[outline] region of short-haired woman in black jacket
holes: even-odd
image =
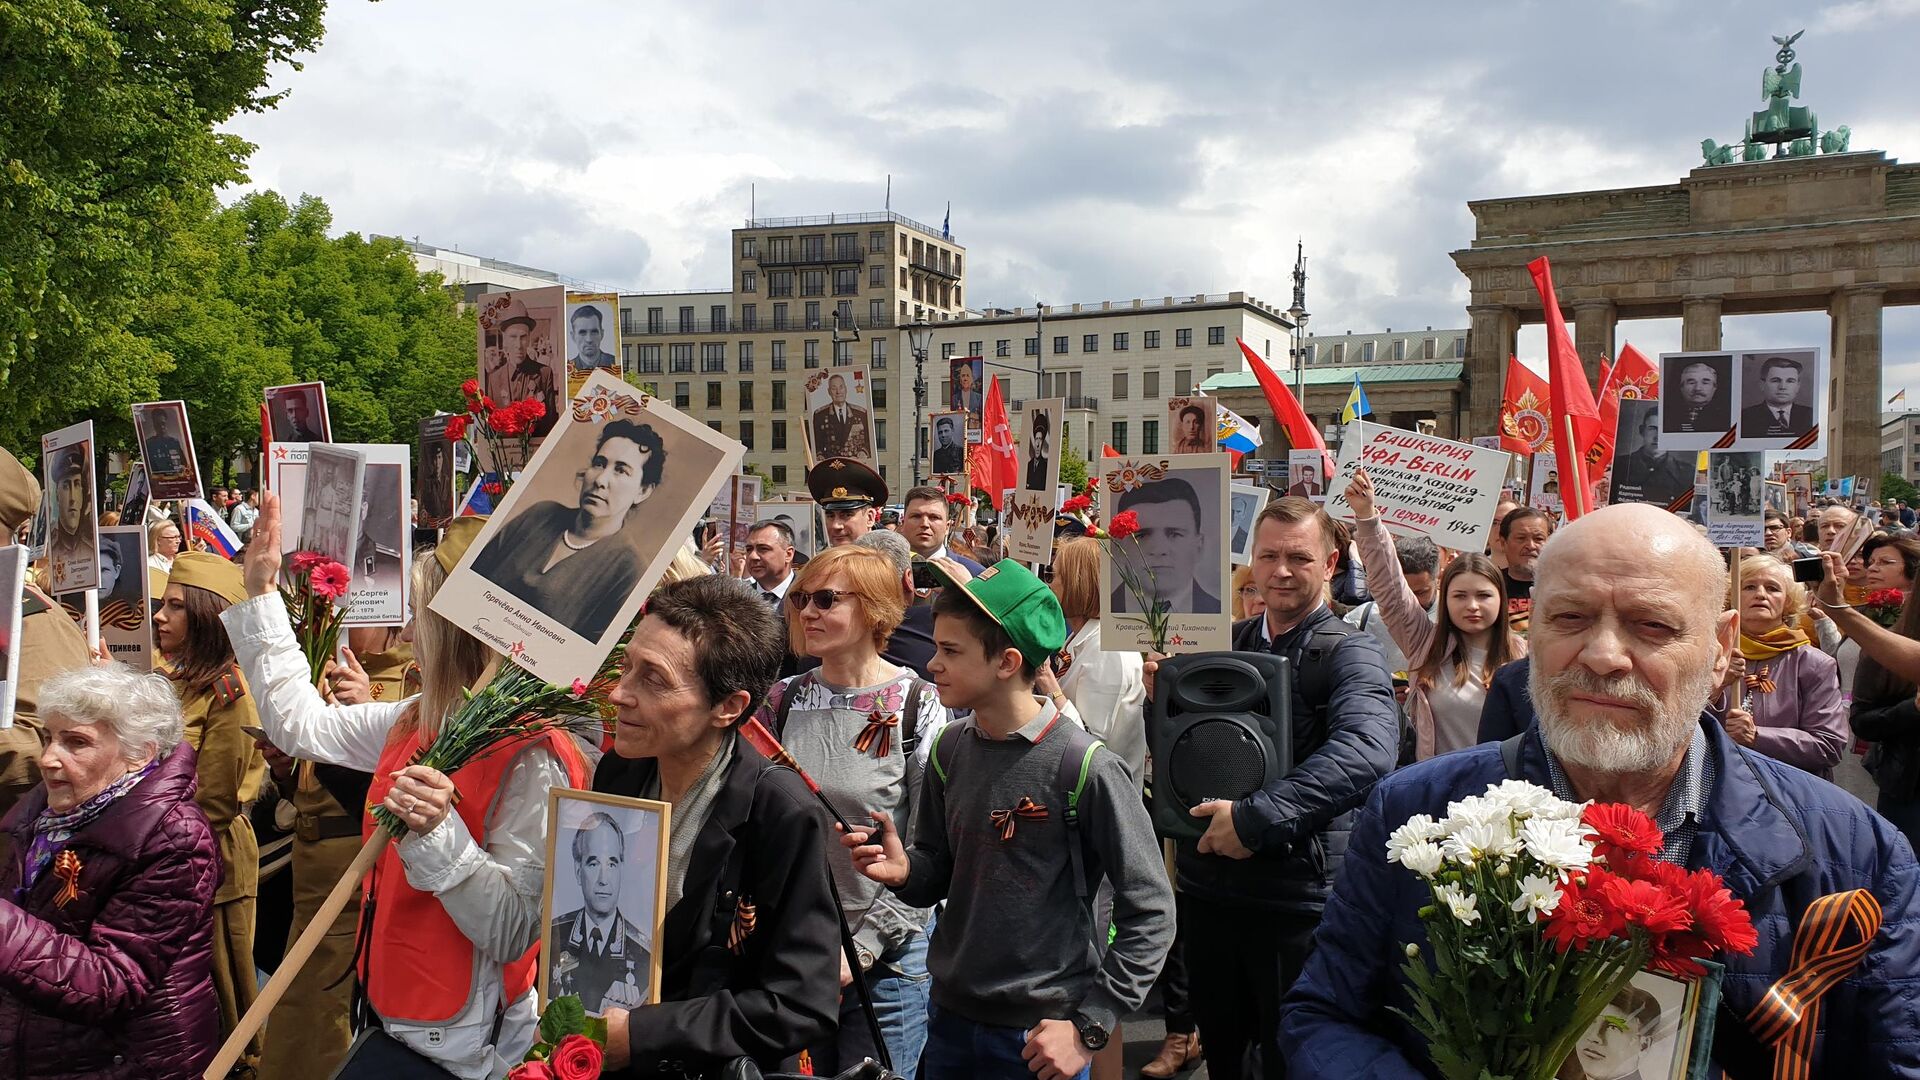
[[[739,580],[709,574],[655,589],[625,652],[624,670],[612,698],[617,710],[613,753],[602,758],[593,789],[611,794],[658,799],[673,803],[667,858],[668,906],[661,938],[661,1005],[608,1012],[607,1075],[631,1077],[703,1076],[736,1057],[749,1057],[769,1071],[833,1032],[838,1014],[840,929],[824,856],[829,842],[805,784],[790,770],[773,765],[738,735],[738,725],[751,714],[777,676],[785,645],[785,628],[768,605]]]

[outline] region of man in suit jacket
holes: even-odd
[[[828,381],[830,403],[815,412],[812,418],[813,453],[817,459],[823,460],[831,457],[872,458],[872,453],[868,441],[868,415],[865,409],[847,403],[847,384],[843,375],[833,374]]]
[[[1770,357],[1762,364],[1759,385],[1762,401],[1744,409],[1741,414],[1740,435],[1744,438],[1794,437],[1810,431],[1814,425],[1812,407],[1796,403],[1803,372],[1800,362],[1783,357]]]
[[[964,362],[955,363],[953,369],[951,407],[956,410],[961,410],[978,416],[983,411],[983,393],[977,381],[977,375],[972,362]]]
[[[1140,524],[1125,555],[1150,601],[1170,612],[1218,615],[1222,610],[1220,599],[1203,585],[1201,577],[1217,574],[1226,554],[1208,541],[1198,496],[1186,480],[1176,476],[1139,486],[1121,495],[1114,514],[1133,510]],[[1141,604],[1123,583],[1112,590],[1111,607],[1115,613],[1141,613]]]
[[[958,474],[966,471],[965,450],[965,440],[961,430],[959,421],[955,419],[936,423],[934,428],[935,446],[932,457],[932,466],[934,474]]]
[[[1725,432],[1730,421],[1728,396],[1720,389],[1722,378],[1720,367],[1702,360],[1686,364],[1681,370],[1677,385],[1668,392],[1664,407],[1675,411],[1672,419],[1674,430],[1680,432]]]

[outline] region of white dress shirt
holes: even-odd
[[[1064,648],[1073,661],[1058,680],[1083,726],[1125,762],[1136,783],[1142,779],[1147,751],[1143,710],[1146,699],[1142,657],[1140,653],[1102,651],[1099,619],[1088,619],[1078,632],[1072,635]]]

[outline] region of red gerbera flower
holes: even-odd
[[[1742,900],[1733,896],[1721,878],[1711,870],[1701,869],[1685,875],[1677,891],[1687,909],[1692,912],[1694,929],[1713,950],[1747,955],[1758,945],[1757,933]]]
[[[1114,539],[1123,539],[1132,535],[1139,530],[1139,522],[1137,512],[1129,510],[1114,515],[1108,524],[1107,533]]]
[[[1665,842],[1659,827],[1647,815],[1624,804],[1611,803],[1589,805],[1581,817],[1596,842],[1596,854],[1610,859],[1615,853],[1650,856],[1657,854]]]
[[[1623,926],[1619,913],[1599,896],[1601,886],[1617,879],[1602,869],[1590,869],[1586,876],[1560,885],[1561,899],[1557,907],[1545,920],[1545,936],[1563,952],[1573,949],[1583,949],[1592,942],[1614,936]]]
[[[1664,934],[1687,929],[1692,925],[1692,917],[1683,905],[1678,896],[1650,880],[1632,880],[1615,877],[1603,884],[1599,891],[1601,900],[1614,909],[1627,925],[1640,927],[1652,934]]]
[[[339,563],[331,560],[324,560],[313,568],[309,580],[309,586],[314,594],[331,600],[339,598],[346,592],[350,582],[349,573],[346,567]]]

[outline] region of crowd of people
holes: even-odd
[[[1162,657],[1102,648],[1101,540],[1066,516],[1045,574],[995,554],[936,487],[913,487],[890,522],[884,482],[858,462],[828,461],[809,473],[828,544],[808,557],[782,520],[754,521],[742,549],[713,529],[685,543],[624,641],[607,725],[561,728],[443,775],[415,758],[465,696],[506,659],[428,608],[485,520],[459,518],[414,560],[412,618],[404,629],[355,631],[340,661],[312,680],[279,590],[283,509],[270,493],[221,506],[246,543],[235,560],[183,548],[179,521],[151,520],[156,675],[91,655],[74,621],[32,583],[22,598],[18,722],[0,735],[0,1077],[198,1077],[259,992],[258,974],[312,919],[382,809],[405,824],[235,1068],[258,1077],[503,1076],[538,1037],[535,995],[552,788],[577,788],[670,802],[662,928],[645,943],[661,961],[657,1004],[603,999],[608,1076],[712,1077],[732,1063],[831,1075],[880,1056],[908,1079],[1120,1077],[1124,1021],[1155,1008],[1167,1034],[1142,1076],[1326,1077],[1438,1075],[1405,1016],[1405,945],[1423,943],[1424,884],[1385,858],[1392,829],[1510,777],[1574,800],[1622,801],[1656,818],[1669,862],[1716,870],[1753,914],[1760,941],[1751,956],[1726,956],[1712,1058],[1729,1077],[1772,1075],[1775,1049],[1744,1019],[1795,963],[1797,925],[1818,896],[1866,888],[1885,912],[1864,959],[1825,994],[1812,1075],[1920,1076],[1920,876],[1911,847],[1920,830],[1920,551],[1910,507],[1868,507],[1880,527],[1850,561],[1830,549],[1857,511],[1823,504],[1809,521],[1771,514],[1765,546],[1729,559],[1685,519],[1647,505],[1607,506],[1565,526],[1540,509],[1504,502],[1488,551],[1451,551],[1386,530],[1364,470],[1345,481],[1351,526],[1304,498],[1275,498],[1254,519],[1250,563],[1234,571],[1232,649],[1290,658],[1293,770],[1244,797],[1190,806],[1198,839],[1163,841],[1149,816],[1148,716]],[[33,475],[0,454],[0,525],[17,529],[39,502]],[[750,719],[772,732],[818,791],[742,734]],[[1868,614],[1864,595],[1903,591],[1891,627]],[[273,880],[291,883],[284,912],[268,901]]]

